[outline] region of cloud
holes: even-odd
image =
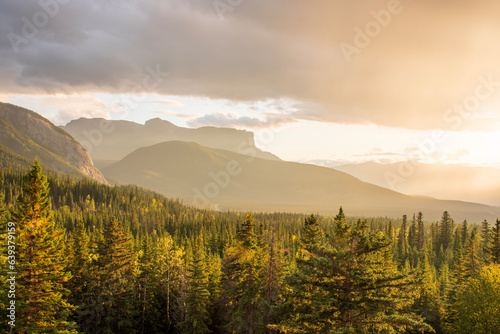
[[[351,63],[347,62],[340,47],[344,43],[354,45],[359,29],[364,32],[368,24],[376,21],[374,14],[387,11],[389,2],[380,0],[363,2],[338,0],[311,2],[292,0],[267,1],[263,0],[244,1],[220,19],[210,1],[191,0],[183,1],[132,0],[126,1],[74,0],[59,6],[53,15],[27,35],[26,21],[33,25],[37,14],[45,11],[38,2],[0,1],[0,91],[12,94],[50,94],[106,92],[111,93],[156,93],[164,95],[195,96],[251,102],[287,98],[321,107],[303,111],[295,116],[328,122],[366,124],[371,123],[385,126],[416,129],[441,128],[449,129],[453,125],[443,119],[445,111],[474,93],[479,77],[491,75],[495,80],[500,81],[497,63],[500,56],[500,47],[496,41],[500,25],[496,15],[500,9],[500,3],[488,0],[468,1],[401,1],[400,13],[391,15],[390,22],[353,55]],[[239,122],[259,124],[250,117]],[[14,44],[11,36],[20,36]]]
[[[159,101],[153,101],[150,103],[156,103],[167,106],[171,106],[180,107],[184,106],[184,104],[178,101],[172,100],[161,100]]]
[[[173,116],[181,118],[192,119],[198,118],[201,117],[200,114],[186,114],[169,110],[159,110],[161,111],[156,111],[155,113],[169,116]]]
[[[219,113],[207,114],[188,121],[187,124],[192,127],[210,126],[240,128],[248,128],[255,129],[262,128],[279,127],[286,124],[297,121],[288,115],[278,114],[267,114],[264,120],[246,116],[240,116],[235,113]]]
[[[55,95],[51,96],[39,95],[37,99],[30,98],[25,100],[23,96],[17,96],[14,98],[7,98],[12,103],[17,103],[25,105],[26,107],[37,111],[45,116],[56,125],[66,125],[69,121],[83,117],[86,118],[100,118],[111,119],[112,113],[122,111],[117,106],[109,104],[98,98],[87,95]]]

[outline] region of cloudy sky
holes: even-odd
[[[210,125],[255,130],[258,145],[288,160],[378,161],[382,162],[412,159],[423,161],[500,166],[500,18],[500,2],[493,0],[376,0],[366,1],[326,0],[310,1],[286,0],[62,0],[17,1],[0,1],[0,101],[21,105],[42,114],[58,125],[82,117],[101,117],[142,122],[156,116],[182,126],[196,127]]]

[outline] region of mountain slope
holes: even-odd
[[[210,206],[217,209],[231,209],[261,211],[283,211],[331,214],[335,213],[341,205],[351,214],[370,216],[376,215],[398,217],[423,210],[427,219],[438,219],[444,210],[448,210],[457,219],[467,218],[473,221],[496,218],[500,213],[500,209],[483,205],[454,201],[442,201],[430,198],[408,196],[383,188],[363,182],[350,175],[329,168],[290,162],[259,159],[224,150],[212,149],[193,143],[170,141],[139,149],[130,154],[120,161],[104,168],[103,173],[107,178],[122,183],[136,184],[170,196],[179,197],[190,203],[200,206]]]
[[[393,189],[402,193],[428,196],[432,194],[433,197],[468,201],[472,201],[495,206],[500,206],[500,169],[485,167],[470,167],[458,165],[421,164],[423,163],[411,162],[388,164],[378,164],[373,162],[345,165],[333,167],[334,169],[348,173],[366,182]]]
[[[258,157],[271,160],[281,160],[271,153],[262,151],[255,147],[253,132],[226,128],[206,127],[192,129],[179,127],[169,122],[157,118],[148,121],[143,125],[128,121],[112,121],[101,119],[89,119],[81,118],[72,121],[62,128],[69,133],[86,148],[94,161],[98,161],[103,165],[102,161],[117,161],[139,148],[174,140],[178,141],[195,142],[208,147],[227,150],[246,154],[250,153]]]
[[[0,103],[0,156],[3,164],[24,166],[27,160],[32,163],[37,156],[43,165],[54,170],[75,175],[88,177],[102,183],[106,183],[104,176],[94,166],[90,157],[82,146],[67,133],[46,119],[32,111],[6,103]]]

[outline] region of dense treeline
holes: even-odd
[[[359,333],[457,333],[499,333],[500,324],[500,221],[477,224],[455,223],[447,211],[439,222],[425,223],[422,212],[396,220],[381,218],[362,220],[345,216],[341,207],[336,218],[281,213],[267,214],[247,214],[201,210],[135,187],[109,187],[90,181],[52,175],[44,176],[37,162],[29,173],[0,169],[0,214],[2,231],[7,232],[7,221],[15,222],[16,260],[16,326],[13,332],[22,333]],[[7,331],[8,285],[2,285],[0,295],[3,321],[0,330]],[[7,233],[3,233],[4,269],[8,264]],[[4,283],[8,270],[2,270]]]

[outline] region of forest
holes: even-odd
[[[455,222],[446,209],[438,222],[425,221],[425,212],[410,212],[399,219],[350,217],[341,207],[334,218],[315,214],[219,212],[199,209],[134,186],[106,186],[90,180],[44,172],[36,160],[30,171],[12,168],[0,168],[0,212],[2,256],[0,299],[2,333],[293,333],[500,333],[500,222]],[[9,265],[15,265],[15,299],[9,292]],[[8,306],[15,300],[15,327],[11,327]]]

